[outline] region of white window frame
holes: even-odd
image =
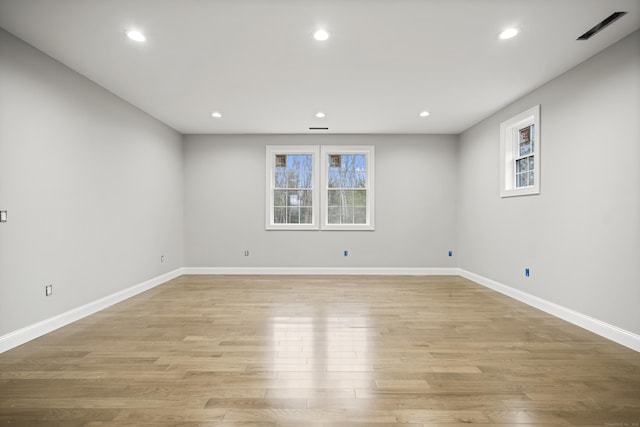
[[[500,197],[508,197],[540,194],[541,169],[540,168],[541,146],[540,109],[540,105],[537,105],[501,123],[500,128]],[[516,187],[516,170],[515,161],[520,157],[518,145],[518,133],[521,128],[534,125],[534,137],[533,150],[531,154],[534,158],[534,184],[526,187]]]
[[[375,180],[375,150],[374,146],[321,146],[321,166],[322,174],[321,178],[322,186],[321,204],[322,208],[321,219],[321,230],[375,230],[375,224],[374,186]],[[328,156],[332,154],[362,154],[366,155],[367,162],[366,169],[367,174],[366,195],[366,222],[363,224],[328,224],[328,194],[329,188],[328,175],[329,165]]]
[[[320,221],[320,185],[319,146],[266,146],[266,196],[267,200],[266,204],[266,230],[318,230]],[[274,201],[275,179],[275,159],[278,154],[288,155],[291,154],[311,154],[313,159],[312,164],[312,219],[312,223],[308,224],[286,224],[274,223]]]

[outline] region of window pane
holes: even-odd
[[[516,171],[517,173],[526,172],[528,169],[528,162],[526,158],[525,159],[521,159],[516,161]]]
[[[274,206],[286,206],[287,198],[287,192],[284,190],[274,190]]]
[[[340,169],[338,168],[331,168],[330,166],[328,174],[328,187],[331,188],[340,188]]]
[[[328,157],[329,166],[328,171],[328,188],[366,188],[366,155],[362,154],[345,154],[339,155],[340,161],[335,160],[337,155],[331,153]]]
[[[340,195],[341,191],[339,190],[329,190],[328,193],[328,206],[339,206],[341,205],[341,201]]]
[[[341,214],[342,214],[341,223],[344,224],[353,224],[354,222],[354,208],[350,206],[345,206],[347,207],[343,207]]]
[[[342,168],[341,174],[342,174],[341,186],[344,188],[354,188],[355,184],[355,155],[343,155]]]
[[[287,214],[288,214],[287,222],[291,224],[296,224],[300,222],[300,208],[298,207],[289,207],[288,210]]]
[[[274,209],[274,223],[279,224],[283,224],[287,222],[286,219],[286,208],[284,207],[277,207],[275,208]]]
[[[354,206],[366,206],[366,190],[355,190],[354,193]]]
[[[310,207],[302,207],[304,208],[300,208],[300,223],[309,224],[313,223],[312,218],[312,208]]]
[[[527,125],[527,127],[520,129],[518,133],[519,135],[519,150],[520,156],[532,153],[531,136],[531,127]]]
[[[516,169],[516,187],[525,187],[534,185],[534,156],[529,156],[515,161]]]
[[[289,191],[288,194],[288,206],[299,206],[300,204],[298,191]]]
[[[329,190],[328,194],[329,218],[329,223],[338,224],[362,224],[366,223],[366,190]],[[356,208],[353,206],[359,206]]]
[[[528,182],[528,175],[527,173],[517,174],[517,186],[520,187],[524,187],[529,185]]]
[[[535,129],[533,123],[530,127],[531,148],[531,151],[534,152],[535,150]]]
[[[343,204],[347,206],[353,206],[354,202],[354,194],[353,190],[344,190],[343,193]]]
[[[353,188],[366,188],[367,178],[366,180],[367,175],[366,164],[366,155],[362,154],[356,155],[354,160],[355,164],[355,183]]]
[[[288,188],[312,188],[312,154],[290,154],[285,157],[287,157],[286,169],[287,183]]]
[[[275,172],[274,177],[274,187],[277,188],[287,188],[287,174],[286,169],[282,168],[278,168]]]
[[[312,191],[306,190],[301,190],[298,192],[299,196],[300,206],[305,206],[309,207],[313,206],[312,197]]]
[[[341,208],[339,207],[329,207],[328,210],[328,223],[331,224],[340,224],[340,212]]]

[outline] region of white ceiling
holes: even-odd
[[[0,26],[182,133],[310,133],[309,126],[329,127],[329,133],[460,133],[497,110],[590,57],[640,27],[640,0],[0,0]],[[628,11],[626,15],[588,41],[576,41],[577,37],[615,11]],[[148,41],[141,45],[126,38],[126,31],[134,27],[146,33]],[[508,26],[520,27],[521,33],[512,40],[498,40],[498,34]],[[332,34],[327,42],[317,42],[311,35],[322,26]],[[417,117],[423,109],[432,112],[428,118]],[[221,111],[222,119],[211,118],[211,111]],[[322,120],[314,116],[319,110],[327,114]]]

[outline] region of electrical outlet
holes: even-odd
[[[0,211],[0,222],[7,222],[7,211]]]
[[[343,256],[347,257],[348,255],[348,250],[344,250]]]
[[[46,285],[45,288],[45,296],[51,296],[52,294],[52,285]]]
[[[248,257],[250,253],[249,250],[245,250],[244,252],[244,256],[247,257]]]

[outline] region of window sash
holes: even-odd
[[[319,150],[317,146],[266,146],[266,171],[267,177],[266,230],[315,230],[319,228],[319,169],[318,165],[319,155]],[[311,171],[306,170],[305,164],[290,168],[288,164],[289,156],[306,156],[311,155],[310,165]],[[300,174],[296,175],[296,169]]]
[[[323,146],[321,149],[322,169],[322,230],[374,230],[373,192],[374,174],[374,146]],[[335,172],[330,169],[339,167],[346,177],[341,176],[337,186],[329,180],[336,179]],[[352,168],[345,170],[344,164],[337,160],[339,155],[343,162],[351,156],[354,162]],[[335,203],[335,195],[346,196],[346,202]],[[364,156],[364,164],[354,164],[359,161],[356,156]],[[356,193],[359,197],[356,205]],[[345,186],[345,182],[352,185]]]

